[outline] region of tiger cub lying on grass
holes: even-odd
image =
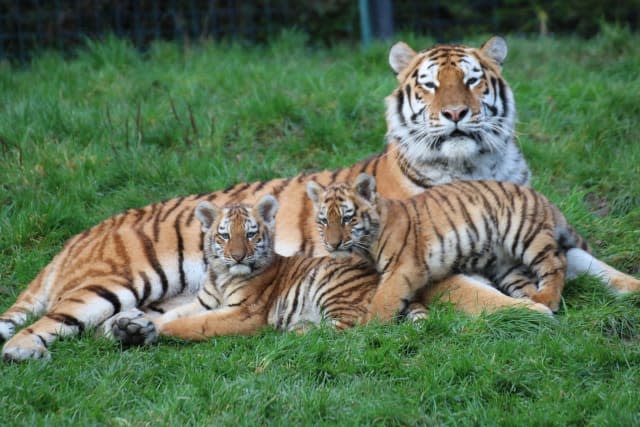
[[[282,330],[303,331],[307,324],[318,324],[324,319],[338,329],[351,327],[366,315],[366,310],[378,284],[379,276],[369,263],[356,257],[341,259],[326,257],[315,258],[300,256],[285,257],[274,252],[275,215],[279,204],[273,196],[266,195],[252,208],[246,205],[236,204],[227,205],[221,209],[208,202],[200,202],[195,211],[195,216],[200,220],[204,234],[204,248],[209,277],[193,302],[178,307],[158,317],[151,319],[138,309],[122,312],[112,318],[110,328],[114,336],[126,345],[147,344],[156,341],[158,334],[193,340],[200,340],[214,336],[256,333],[263,326],[270,325]]]
[[[530,189],[513,184],[494,181],[460,181],[431,188],[420,194],[405,200],[387,199],[376,193],[375,178],[361,173],[352,184],[334,184],[326,188],[310,180],[307,190],[315,208],[317,226],[326,249],[333,254],[356,252],[370,260],[381,275],[381,281],[371,301],[368,319],[378,316],[386,321],[407,302],[412,300],[422,288],[455,273],[481,274],[510,295],[524,297],[545,305],[554,312],[558,310],[567,267],[566,251],[572,248],[589,249],[586,241],[577,234],[558,209],[543,196]],[[610,268],[607,272],[609,279],[637,288],[639,280]]]

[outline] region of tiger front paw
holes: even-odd
[[[125,346],[137,346],[153,344],[158,340],[158,332],[153,322],[140,310],[136,309],[119,313],[113,317],[111,324],[111,333],[113,337]]]
[[[417,323],[428,318],[428,310],[423,304],[419,303],[411,303],[406,309],[401,312],[401,317],[404,317],[404,319],[412,323]]]
[[[545,291],[544,289],[535,294],[531,295],[531,300],[537,303],[542,304],[550,309],[554,313],[558,312],[561,297],[557,292]]]
[[[4,346],[2,352],[3,359],[8,362],[21,362],[33,359],[39,359],[50,360],[50,354],[41,339],[35,336],[31,335],[24,336],[18,335],[7,342]]]
[[[412,323],[418,323],[428,318],[428,313],[425,309],[425,311],[413,311],[409,312],[406,316],[406,320],[407,320]]]
[[[0,319],[0,342],[2,342],[6,341],[15,335],[15,331],[16,327],[14,322],[8,320]]]
[[[553,311],[546,305],[539,303],[530,301],[526,301],[528,302],[523,306],[530,309],[541,313],[549,316],[553,316]]]

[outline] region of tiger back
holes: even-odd
[[[145,316],[141,311],[123,312],[113,318],[112,332],[124,345],[145,344],[155,341],[159,334],[192,340],[200,340],[221,335],[252,334],[268,324],[280,330],[303,331],[309,325],[316,325],[325,322],[339,329],[352,327],[365,317],[370,300],[375,292],[379,276],[370,264],[354,257],[339,260],[329,257],[280,256],[274,250],[275,216],[278,204],[274,197],[266,195],[253,207],[242,204],[233,204],[219,208],[208,202],[202,202],[197,206],[195,214],[202,224],[204,235],[204,252],[208,267],[208,276],[203,287],[192,302],[176,308],[156,318]]]

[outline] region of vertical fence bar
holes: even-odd
[[[122,37],[122,33],[121,10],[120,2],[116,0],[113,12],[114,16],[114,22],[115,30],[114,32],[117,37]]]
[[[194,0],[190,0],[190,19],[191,27],[190,31],[188,35],[190,39],[196,40],[199,38],[199,34],[201,33],[199,17],[198,9],[195,5]]]
[[[374,30],[374,36],[383,39],[390,39],[393,35],[393,15],[392,0],[373,0]]]
[[[102,25],[101,14],[103,13],[104,7],[104,6],[99,7],[101,8],[95,7],[94,10],[94,30],[92,36],[92,38],[96,38],[97,39],[101,38],[102,33],[103,33],[102,29]]]
[[[370,45],[372,37],[371,24],[371,18],[368,0],[359,0],[359,9],[360,19],[361,35],[362,43],[365,47]]]
[[[158,7],[158,2],[154,0],[151,12],[153,23],[153,36],[155,40],[160,39],[162,35],[161,36],[160,22],[161,18]]]
[[[16,4],[16,16],[15,14],[16,19],[18,36],[18,43],[19,55],[20,61],[24,61],[26,58],[25,46],[23,30],[23,22],[22,15],[19,9],[19,1]]]
[[[53,22],[54,28],[54,35],[56,48],[60,50],[63,48],[63,32],[61,28],[61,17],[63,13],[61,5],[59,0],[56,0],[54,4],[55,4],[53,14],[54,24]]]
[[[140,7],[137,1],[133,1],[133,27],[131,30],[135,41],[135,45],[138,49],[142,48],[143,43],[142,42],[142,38],[140,18]]]

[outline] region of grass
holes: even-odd
[[[166,340],[151,348],[122,350],[113,343],[89,334],[55,343],[51,362],[0,366],[0,425],[209,425],[213,424],[470,425],[637,425],[640,421],[640,346],[640,297],[613,298],[594,280],[583,278],[568,283],[562,308],[554,321],[523,311],[506,311],[471,319],[443,304],[432,308],[430,318],[420,325],[371,325],[340,333],[321,328],[302,336],[265,331],[255,337],[226,337],[197,344]],[[392,91],[395,81],[386,63],[388,45],[379,43],[366,50],[344,44],[330,49],[306,49],[304,37],[288,33],[265,47],[207,43],[186,49],[159,42],[143,55],[118,39],[90,43],[71,60],[45,51],[25,67],[0,62],[0,308],[6,309],[30,280],[60,250],[65,239],[122,210],[175,196],[220,189],[238,181],[263,179],[346,165],[382,149],[385,128],[383,98]],[[510,48],[504,74],[514,89],[520,115],[519,140],[534,172],[534,186],[553,199],[591,243],[599,257],[632,274],[640,274],[640,139],[637,71],[640,67],[640,36],[615,28],[608,28],[594,40],[507,38]],[[433,41],[409,35],[407,39],[417,49],[429,46]],[[483,37],[464,40],[470,44],[481,44]]]

